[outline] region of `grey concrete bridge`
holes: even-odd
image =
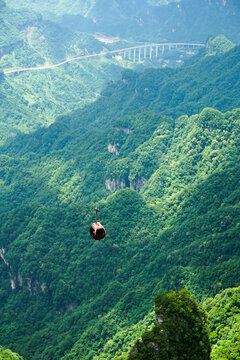
[[[53,65],[45,65],[36,67],[26,68],[21,68],[9,69],[3,70],[5,75],[24,72],[28,72],[40,70],[52,69],[63,65],[73,61],[90,59],[93,58],[110,55],[119,55],[128,60],[135,62],[144,60],[148,58],[151,59],[154,57],[158,57],[159,55],[164,53],[165,49],[181,49],[179,48],[188,49],[197,49],[206,47],[206,44],[198,43],[153,43],[149,44],[145,44],[121,49],[113,50],[108,50],[97,53],[85,55],[77,56],[74,57]]]
[[[116,50],[108,52],[111,53],[118,53],[119,55],[123,55],[125,59],[132,60],[135,62],[137,61],[141,61],[142,59],[146,59],[148,56],[151,60],[154,57],[158,57],[160,53],[163,54],[166,48],[171,49],[176,48],[174,49],[183,48],[193,49],[206,47],[206,45],[201,43],[153,43],[151,44],[137,45],[137,46],[124,49]]]

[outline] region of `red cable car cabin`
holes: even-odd
[[[103,239],[104,238],[106,234],[106,230],[105,229],[101,224],[102,223],[96,222],[98,223],[93,223],[91,226],[89,230],[91,235],[94,239],[98,241]]]
[[[91,235],[94,239],[98,241],[103,239],[104,238],[106,234],[106,230],[105,229],[98,220],[98,214],[99,210],[100,209],[96,208],[96,222],[92,224],[89,230]]]

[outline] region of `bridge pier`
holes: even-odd
[[[150,46],[150,61],[152,58],[152,46]]]
[[[147,47],[144,47],[144,59],[146,59],[147,49]]]
[[[162,47],[162,54],[164,54],[164,44]]]
[[[139,48],[139,58],[138,59],[140,63],[141,60],[141,48]]]
[[[134,59],[133,59],[135,63],[136,61],[136,49],[134,47]]]
[[[155,48],[156,52],[155,54],[157,59],[158,55],[158,46],[156,46],[156,50]]]
[[[129,60],[131,60],[131,50],[129,50]]]

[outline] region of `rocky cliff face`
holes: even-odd
[[[9,265],[5,257],[6,250],[4,248],[0,248],[0,256],[4,262],[6,266],[10,266]]]
[[[119,153],[118,149],[119,143],[115,144],[110,144],[109,142],[108,147],[108,152],[110,152],[112,154],[119,155]]]
[[[33,279],[28,277],[24,279],[18,271],[13,271],[12,267],[11,267],[6,258],[6,249],[4,248],[0,248],[0,257],[8,268],[9,270],[9,275],[10,285],[12,290],[16,290],[18,288],[22,288],[26,289],[29,293],[31,295],[36,294],[40,292],[45,292],[47,288],[47,284],[45,282],[41,283],[41,282],[37,280],[33,280]]]
[[[118,190],[123,189],[127,187],[130,187],[130,183],[127,177],[125,178],[117,177],[113,177],[115,178],[107,178],[105,181],[105,183],[106,189],[112,192],[114,192]]]
[[[112,177],[106,178],[105,183],[106,189],[112,192],[114,192],[121,189],[130,188],[135,190],[139,192],[142,188],[147,180],[146,178],[142,177],[139,178],[133,181],[130,181],[128,176],[122,177],[114,176],[116,177]]]

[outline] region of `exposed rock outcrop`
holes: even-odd
[[[131,182],[130,183],[130,188],[131,188],[139,192],[142,188],[147,180],[146,178],[142,177],[139,178]]]
[[[110,152],[112,154],[119,155],[119,152],[117,148],[119,145],[119,143],[114,144],[110,144],[109,142],[108,147],[108,152]]]
[[[128,177],[124,178],[119,177],[116,177],[112,178],[107,178],[105,181],[105,183],[106,189],[112,192],[114,192],[118,190],[123,189],[127,187],[130,187],[130,183],[129,182]]]
[[[45,292],[47,288],[47,284],[44,282],[43,282],[40,287],[41,287],[41,291],[44,293]]]
[[[112,192],[114,192],[118,190],[123,189],[128,187],[135,190],[139,192],[147,181],[147,179],[143,177],[141,177],[130,182],[129,177],[127,176],[123,177],[119,177],[115,176],[116,177],[106,178],[105,183],[106,189]]]
[[[23,285],[23,280],[21,275],[19,274],[21,273],[17,273],[17,281],[19,286],[22,287]]]
[[[112,128],[117,131],[121,131],[125,133],[126,134],[130,134],[131,130],[129,128],[117,127]]]
[[[14,290],[17,288],[17,279],[15,275],[10,274],[10,277],[11,289]]]
[[[19,272],[13,271],[12,267],[11,267],[6,259],[5,255],[6,253],[6,249],[4,248],[0,248],[0,257],[3,261],[4,263],[9,269],[10,285],[12,290],[16,290],[18,288],[24,288],[28,291],[30,295],[35,295],[40,292],[45,292],[47,288],[47,284],[44,282],[42,283],[37,280],[33,280],[29,277],[28,277],[24,279],[23,278]]]
[[[56,314],[61,315],[59,314],[63,314],[67,311],[71,311],[75,309],[75,305],[72,303],[68,304],[67,304],[60,308],[56,311]]]
[[[4,248],[0,248],[0,256],[6,265],[9,266],[9,265],[5,257],[6,250]]]

